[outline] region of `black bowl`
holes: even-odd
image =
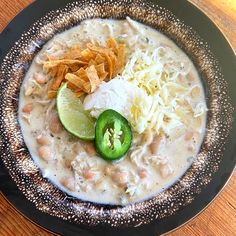
[[[235,165],[235,153],[236,141],[232,138],[236,133],[236,125],[233,119],[236,115],[234,109],[236,102],[236,96],[234,92],[236,68],[235,55],[223,35],[211,21],[197,9],[185,0],[134,1],[130,0],[82,0],[78,2],[72,2],[68,0],[60,0],[54,1],[38,0],[23,11],[10,23],[0,36],[0,54],[1,58],[0,77],[1,98],[0,117],[0,123],[1,137],[0,141],[1,171],[1,177],[0,188],[11,203],[25,215],[36,223],[53,231],[65,235],[122,235],[154,235],[164,233],[184,223],[205,208],[222,188],[231,174]],[[17,117],[19,90],[26,72],[33,58],[42,46],[46,42],[55,34],[78,24],[81,20],[95,17],[120,19],[129,16],[162,32],[172,39],[190,56],[198,70],[205,88],[209,111],[208,115],[206,135],[197,158],[182,178],[168,189],[149,200],[123,207],[121,206],[101,205],[72,198],[51,184],[48,180],[43,178],[39,169],[34,163],[23,140]]]

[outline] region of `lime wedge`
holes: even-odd
[[[65,129],[70,133],[81,139],[86,140],[93,140],[95,136],[95,122],[91,117],[88,112],[84,110],[81,100],[68,88],[66,83],[62,85],[57,94],[56,102],[57,104],[57,109],[59,117],[60,120]]]

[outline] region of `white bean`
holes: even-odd
[[[75,154],[79,154],[80,152],[84,151],[82,146],[79,142],[77,143],[73,146],[73,151]]]
[[[190,141],[193,137],[194,133],[192,131],[188,131],[185,133],[184,140],[186,141]]]
[[[111,176],[113,172],[113,168],[109,166],[106,166],[104,170],[104,174],[107,176]]]
[[[39,157],[46,161],[48,161],[52,159],[53,155],[51,148],[48,146],[44,146],[46,145],[39,147],[38,150]]]
[[[65,161],[64,159],[64,166],[69,169],[70,167],[71,169],[71,160],[66,159]]]
[[[85,179],[89,180],[89,181],[93,180],[96,175],[96,173],[90,170],[85,170],[87,171],[84,171],[83,175]]]
[[[200,94],[200,88],[197,86],[192,89],[190,94],[193,99],[195,99],[199,98]]]
[[[193,124],[195,128],[200,129],[202,125],[203,121],[202,117],[197,117],[193,120]]]
[[[36,139],[38,144],[45,145],[49,145],[53,142],[52,141],[51,137],[50,137],[46,135],[40,134]]]
[[[193,153],[195,149],[195,145],[192,143],[191,143],[187,146],[187,150],[192,153]]]
[[[194,81],[195,79],[195,77],[191,74],[190,73],[187,75],[187,79],[191,81]]]
[[[123,187],[128,181],[128,173],[123,171],[121,171],[123,172],[119,171],[115,173],[114,174],[112,177],[113,181],[116,182],[117,185],[121,187]]]
[[[25,105],[22,109],[23,112],[26,113],[31,113],[33,109],[33,104],[31,103],[29,103]]]
[[[162,165],[160,169],[161,175],[164,179],[165,178],[169,176],[173,173],[173,168],[169,165],[171,164],[165,164],[167,165]]]
[[[138,172],[139,177],[142,179],[146,178],[148,175],[148,173],[146,169],[140,169]]]
[[[130,23],[125,22],[123,25],[122,30],[122,34],[124,34],[128,35],[132,33],[132,30],[129,24]]]
[[[93,143],[87,143],[84,148],[85,148],[85,151],[89,154],[87,155],[92,156],[96,155],[96,151],[95,147]]]
[[[35,75],[33,76],[35,80],[38,84],[45,84],[47,81],[47,77],[37,72],[33,74]]]
[[[184,80],[186,80],[184,76],[180,74],[177,80],[178,80],[179,83],[183,84],[187,81]]]
[[[65,177],[61,179],[60,182],[62,185],[70,191],[74,191],[75,189],[75,183],[73,178],[71,177]]]
[[[152,143],[153,139],[153,132],[150,130],[146,132],[142,135],[141,143],[143,144],[150,145]]]
[[[62,130],[63,128],[60,121],[58,116],[56,114],[52,115],[52,116],[49,123],[49,128],[52,133],[59,134]]]
[[[159,150],[160,143],[162,139],[162,136],[160,135],[156,136],[155,136],[152,143],[149,145],[150,150],[152,154],[156,155],[158,152],[158,148]]]

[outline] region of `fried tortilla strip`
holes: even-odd
[[[108,72],[105,71],[105,67],[104,63],[102,63],[98,65],[95,65],[95,68],[99,77],[101,76],[99,75],[102,75]]]
[[[58,69],[57,74],[55,79],[54,77],[54,82],[52,86],[52,90],[53,90],[57,91],[59,88],[61,84],[64,79],[65,76],[68,71],[68,66],[64,65],[62,65],[58,67]]]
[[[68,65],[68,66],[72,73],[73,71],[73,73],[77,71],[81,68],[81,65],[75,64],[70,64],[72,65]]]
[[[107,46],[113,50],[116,56],[114,73],[113,76],[117,75],[121,70],[124,66],[125,62],[125,44],[118,44],[116,40],[112,38],[109,38],[107,41]]]
[[[94,92],[103,80],[110,80],[119,73],[124,66],[125,60],[125,44],[119,44],[114,38],[109,38],[107,41],[107,46],[105,47],[99,46],[98,44],[88,43],[87,48],[81,51],[80,45],[77,45],[69,49],[64,55],[63,59],[58,59],[48,56],[48,60],[43,63],[43,69],[53,78],[50,83],[48,87],[48,97],[53,98],[55,97],[60,86],[63,81],[67,81],[69,87],[78,97],[86,93],[90,93]]]
[[[104,73],[99,75],[100,82],[101,81],[103,81],[107,79],[108,73],[106,72]]]
[[[53,91],[52,90],[48,91],[48,99],[52,99],[56,97],[57,95],[57,91]]]
[[[108,74],[109,80],[111,80],[113,76],[115,69],[116,59],[115,59],[116,57],[114,53],[111,48],[106,48],[97,46],[90,43],[88,43],[87,46],[89,49],[102,55],[106,59],[107,63]],[[113,45],[112,40],[110,40],[111,45]]]
[[[86,93],[90,93],[91,89],[91,85],[90,82],[85,82],[83,85],[83,91]]]
[[[101,56],[101,54],[97,54],[95,58],[96,63],[99,64],[104,63],[106,61],[105,57]]]
[[[104,54],[104,55],[106,59],[107,64],[107,68],[106,68],[108,72],[108,80],[111,80],[113,73],[114,68],[113,63],[109,55],[110,54]]]
[[[78,97],[80,97],[86,93],[82,91],[74,91],[75,95]]]
[[[86,49],[81,52],[81,56],[83,59],[84,60],[88,62],[92,59],[95,59],[96,55],[96,54],[89,49],[88,48]]]
[[[66,80],[69,81],[69,82],[77,87],[77,89],[81,89],[82,90],[83,88],[84,80],[83,80],[79,77],[71,73],[67,73],[65,77]]]
[[[110,37],[107,41],[107,46],[113,50],[113,51],[117,56],[118,52],[118,44],[116,40],[115,39]]]
[[[52,67],[52,68],[44,70],[44,71],[52,77],[55,78],[57,74],[58,68],[56,67]]]
[[[79,70],[73,73],[74,74],[81,78],[83,80],[87,82],[88,81],[89,81],[88,77],[87,76],[86,70],[84,68],[80,68]]]
[[[78,98],[79,97],[85,94],[85,92],[80,89],[76,88],[78,87],[76,86],[70,82],[68,80],[67,85],[67,87],[71,89],[75,94]]]
[[[93,59],[91,59],[88,64],[88,66],[95,65],[97,65],[97,62]]]
[[[125,44],[119,44],[118,48],[117,59],[117,73],[120,73],[125,64]]]
[[[68,81],[67,82],[67,87],[74,91],[78,90],[78,87],[72,83]]]
[[[106,80],[106,79],[108,75],[108,72],[104,72],[106,73],[102,74],[99,76],[101,82],[102,81]]]
[[[61,85],[62,81],[63,81],[65,76],[68,71],[68,66],[64,65],[62,65],[58,67],[56,75],[52,80],[49,85],[48,88],[48,98],[52,98],[56,96],[57,92]]]
[[[117,69],[117,58],[113,52],[109,54],[110,60],[111,58],[112,66],[112,74],[110,80],[118,73],[116,73]]]
[[[90,93],[94,92],[101,82],[97,73],[97,70],[96,70],[94,65],[92,65],[86,69],[86,71],[88,78],[90,82]]]

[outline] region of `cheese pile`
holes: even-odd
[[[92,116],[97,117],[103,111],[107,109],[113,109],[121,113],[130,123],[134,132],[141,133],[151,129],[168,134],[175,128],[182,125],[187,126],[190,119],[203,114],[206,108],[197,103],[197,106],[188,101],[190,94],[190,90],[188,85],[180,82],[181,76],[186,76],[189,72],[191,68],[189,63],[180,59],[172,49],[160,47],[152,51],[144,51],[139,49],[134,52],[129,59],[124,69],[121,74],[117,76],[110,82],[102,84],[95,93],[87,96],[84,103],[85,110],[90,110]]]

